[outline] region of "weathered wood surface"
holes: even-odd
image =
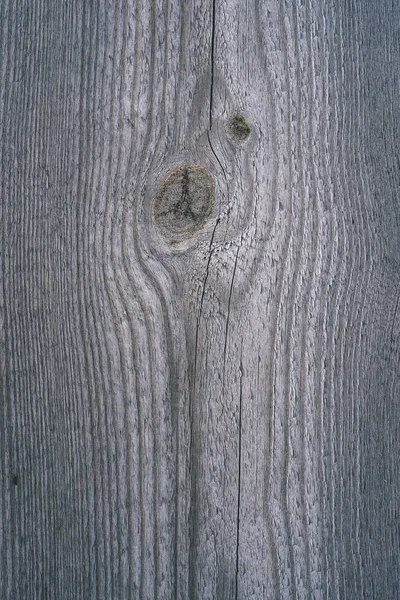
[[[399,471],[400,357],[399,38],[400,4],[394,0],[126,0],[82,2],[4,0],[0,3],[1,237],[1,397],[0,597],[12,600],[40,599],[233,598],[395,599],[400,597]],[[214,180],[214,204],[202,227],[173,243],[154,217],[154,202],[168,173],[183,165],[198,165]],[[252,130],[247,140],[236,140],[229,130],[229,120],[235,112],[243,115]]]

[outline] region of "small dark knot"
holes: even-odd
[[[229,122],[229,131],[232,137],[238,141],[244,141],[249,137],[250,133],[250,128],[242,115],[235,113],[231,118]]]

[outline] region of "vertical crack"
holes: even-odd
[[[212,115],[213,95],[214,73],[214,62],[215,40],[215,24],[216,4],[216,0],[212,0],[212,19],[211,42],[211,73],[210,92],[210,96],[209,119],[209,130],[212,126]]]
[[[238,438],[238,484],[237,507],[237,521],[236,544],[236,571],[235,578],[236,576],[235,589],[235,600],[238,600],[238,586],[239,564],[239,554],[240,532],[240,505],[241,483],[241,466],[242,444],[242,382],[243,374],[242,351],[241,347],[240,372],[240,383],[239,406]]]
[[[217,219],[211,238],[209,250],[209,255],[201,295],[199,311],[196,324],[196,329],[194,346],[193,367],[193,380],[190,385],[190,441],[190,484],[191,488],[190,495],[189,526],[189,572],[188,576],[189,594],[189,598],[193,599],[197,597],[196,585],[197,553],[197,549],[198,539],[196,531],[198,527],[198,508],[197,504],[199,468],[199,456],[200,454],[198,436],[198,421],[196,413],[196,406],[197,364],[199,345],[198,335],[202,316],[206,287],[210,269],[210,265],[213,252],[212,247],[215,233],[219,220]]]
[[[224,351],[223,374],[223,381],[225,385],[225,373],[226,361],[227,345],[229,326],[230,315],[232,295],[234,282],[237,266],[239,250],[240,250],[240,244],[237,249],[234,266],[231,282],[228,301],[227,316],[225,332]]]

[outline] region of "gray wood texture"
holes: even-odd
[[[399,200],[400,78],[400,5],[397,0],[81,0],[2,0],[0,4],[0,94],[1,208],[0,597],[5,600],[206,599],[400,599],[400,452],[400,204]],[[250,126],[250,135],[236,136],[229,122],[236,113]],[[193,210],[203,211],[192,226]],[[204,170],[201,198],[199,168]]]

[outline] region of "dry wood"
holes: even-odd
[[[209,599],[400,599],[399,454],[400,377],[400,266],[399,141],[400,4],[394,0],[122,0],[112,1],[4,0],[0,3],[1,300],[0,505],[0,597],[8,600]]]

